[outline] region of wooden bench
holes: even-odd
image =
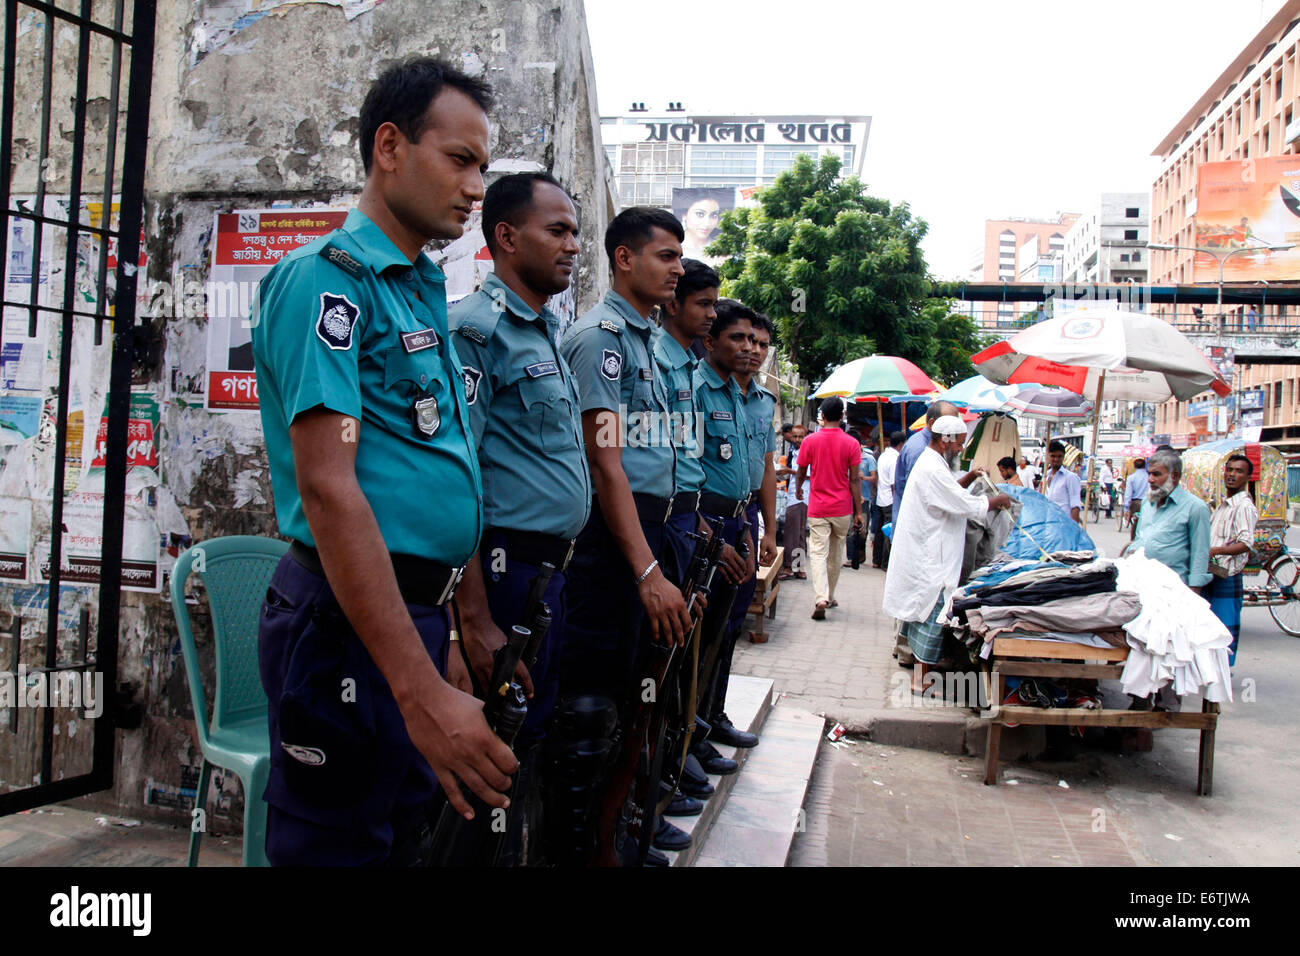
[[[749,639],[751,643],[767,643],[768,637],[765,627],[765,619],[774,619],[780,583],[777,578],[783,563],[784,549],[778,546],[775,558],[770,566],[758,565],[756,573],[757,581],[755,592],[748,609],[747,614],[755,616],[756,630],[749,630]]]
[[[1081,644],[1012,638],[995,638],[987,664],[991,671],[991,708],[983,714],[990,722],[986,750],[985,785],[996,785],[1001,733],[1005,724],[1195,729],[1200,731],[1197,795],[1210,796],[1212,791],[1214,741],[1220,707],[1217,703],[1203,701],[1201,712],[1171,712],[1068,708],[1043,708],[1028,706],[1001,706],[1005,695],[1004,677],[1118,679],[1128,655],[1128,648],[1099,648]]]

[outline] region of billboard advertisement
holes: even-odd
[[[1283,156],[1225,162],[1203,163],[1197,169],[1196,246],[1219,255],[1196,253],[1194,281],[1214,284],[1219,280],[1220,259],[1229,252],[1234,253],[1222,263],[1224,282],[1293,280],[1300,279],[1300,156]],[[1268,246],[1295,244],[1297,249],[1270,252]]]
[[[721,214],[736,207],[736,189],[732,187],[674,187],[672,191],[672,211],[681,222],[686,235],[683,244],[683,257],[701,260],[712,263],[718,261],[718,257],[705,257],[704,248],[716,237]]]

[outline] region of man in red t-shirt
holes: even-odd
[[[844,407],[843,399],[832,397],[823,401],[820,410],[822,425],[818,431],[804,440],[799,450],[796,495],[801,501],[804,477],[810,478],[808,514],[809,556],[815,597],[814,620],[824,620],[827,607],[835,605],[834,590],[844,558],[846,537],[851,523],[861,526],[861,491],[858,469],[861,459],[861,445],[841,429]]]

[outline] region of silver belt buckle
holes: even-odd
[[[675,496],[670,495],[667,500],[667,503],[663,519],[663,523],[667,523],[671,516]]]
[[[455,569],[443,591],[436,603],[440,605],[446,604],[454,595],[464,574],[465,566],[461,566]]]
[[[569,540],[569,546],[565,557],[562,564],[558,570],[562,574],[567,568],[567,566],[570,561],[576,545],[576,538]]]

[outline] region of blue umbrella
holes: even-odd
[[[1000,385],[991,381],[980,375],[976,375],[961,382],[937,396],[934,400],[943,400],[974,412],[989,412],[1003,410],[1021,391],[1041,388],[1037,385]]]

